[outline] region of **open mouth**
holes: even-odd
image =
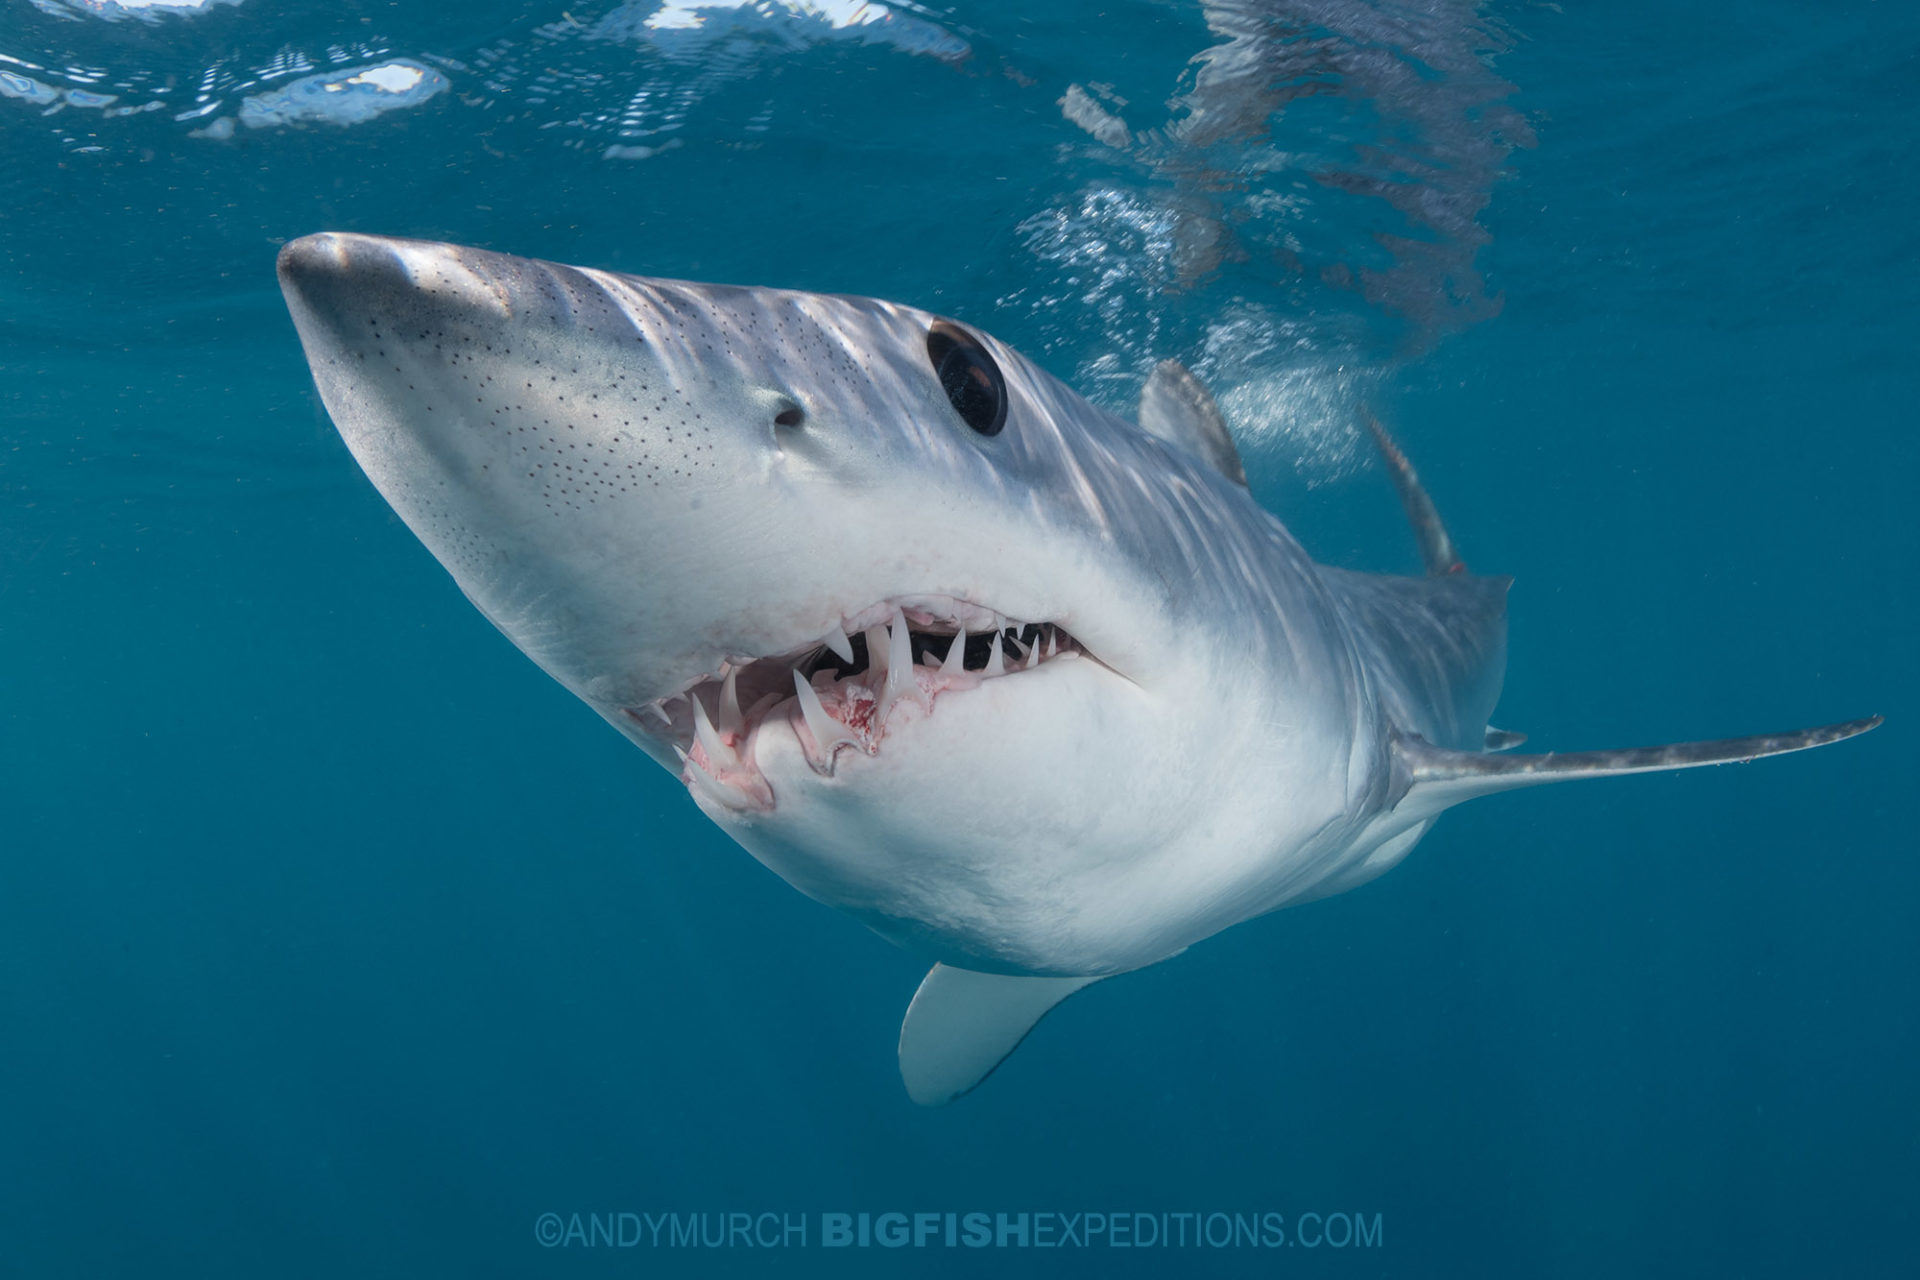
[[[734,810],[771,810],[775,797],[753,757],[756,731],[780,721],[790,725],[812,769],[831,778],[839,752],[849,749],[876,755],[895,716],[932,713],[940,696],[1034,670],[1046,663],[1089,656],[1085,648],[1057,622],[1019,622],[972,602],[937,596],[917,596],[871,606],[813,643],[784,654],[721,662],[719,672],[676,694],[622,710],[640,729],[672,746],[681,761],[683,782],[718,804]]]

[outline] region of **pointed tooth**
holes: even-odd
[[[1012,633],[1008,638],[1010,646],[1016,655],[1023,659],[1028,656],[1029,648],[1020,638],[1020,629],[1014,628]]]
[[[745,724],[738,698],[737,681],[738,668],[729,666],[724,677],[720,695],[717,727],[723,735],[737,737]]]
[[[1038,666],[1042,658],[1041,647],[1036,636],[1036,640],[1028,653],[1024,668],[1030,670]]]
[[[663,725],[671,726],[671,719],[659,700],[647,703],[643,706],[642,710],[658,718]]]
[[[995,632],[988,660],[983,674],[987,676],[999,676],[1005,674],[1005,666],[1002,648],[1002,633]]]
[[[674,749],[687,775],[688,783],[721,807],[737,810],[743,807],[740,798],[689,757],[687,753],[676,745]],[[698,699],[693,702],[698,706]]]
[[[709,760],[717,767],[723,769],[738,765],[737,754],[720,739],[699,698],[690,698],[693,707],[694,723],[696,738],[705,751]]]
[[[1046,657],[1051,658],[1058,653],[1058,630],[1056,626],[1048,625],[1047,634]]]
[[[793,673],[796,698],[799,703],[804,721],[825,763],[830,763],[835,747],[841,743],[857,744],[856,736],[827,713],[817,693],[796,669]]]
[[[864,629],[867,652],[867,672],[863,682],[877,693],[883,688],[890,642],[887,628],[879,625]]]
[[[897,700],[905,698],[925,707],[915,675],[911,654],[911,641],[908,625],[902,613],[896,609],[890,631],[886,682],[880,710],[883,716]]]
[[[888,667],[890,681],[897,676],[905,676],[909,681],[912,664],[910,632],[906,620],[900,610],[896,610],[890,627],[888,657]]]
[[[957,630],[946,656],[940,666],[941,673],[948,675],[958,674],[964,671],[964,658],[967,635],[965,630],[963,626]]]
[[[835,625],[822,639],[822,643],[843,662],[849,664],[853,663],[854,655],[850,640],[843,628]]]

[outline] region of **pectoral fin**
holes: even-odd
[[[1414,736],[1396,736],[1393,748],[1405,790],[1393,813],[1418,820],[1477,796],[1550,782],[1673,770],[1750,760],[1817,747],[1859,735],[1881,724],[1882,717],[1875,717],[1787,733],[1631,749],[1531,755],[1496,755],[1440,749]]]
[[[905,1014],[899,1044],[900,1071],[911,1099],[924,1106],[938,1106],[967,1093],[992,1072],[1019,1044],[1041,1017],[1065,998],[1100,979],[1096,977],[1027,977],[990,974],[935,964],[923,980]]]

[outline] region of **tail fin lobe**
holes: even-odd
[[[1415,736],[1397,735],[1392,746],[1405,788],[1395,810],[1419,819],[1478,796],[1549,782],[1664,771],[1739,762],[1814,748],[1857,736],[1880,725],[1884,717],[1873,717],[1786,733],[1628,749],[1525,755],[1498,755],[1438,748]]]

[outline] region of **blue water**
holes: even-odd
[[[1571,6],[1530,3],[976,4],[855,23],[855,7],[235,2],[161,13],[123,0],[0,0],[0,1274],[25,1276],[970,1275],[1911,1276],[1920,1185],[1913,751],[1920,224],[1920,21],[1897,3]],[[432,237],[619,270],[890,296],[981,324],[1120,409],[1155,359],[1182,357],[1213,382],[1240,433],[1256,492],[1328,563],[1408,571],[1414,545],[1352,426],[1365,401],[1401,433],[1475,569],[1515,574],[1511,668],[1498,722],[1557,750],[1753,732],[1886,713],[1875,735],[1787,761],[1500,796],[1453,812],[1405,865],[1359,892],[1254,922],[1062,1006],[979,1092],[942,1111],[914,1108],[898,1083],[893,1040],[923,964],[787,889],[698,817],[685,793],[496,635],[363,480],[320,408],[271,275],[277,244],[320,228]],[[1253,1248],[825,1248],[822,1213],[1286,1214],[1286,1254]],[[539,1216],[748,1213],[807,1221],[804,1248],[543,1245]],[[1342,1212],[1382,1234],[1335,1248],[1323,1225]]]

